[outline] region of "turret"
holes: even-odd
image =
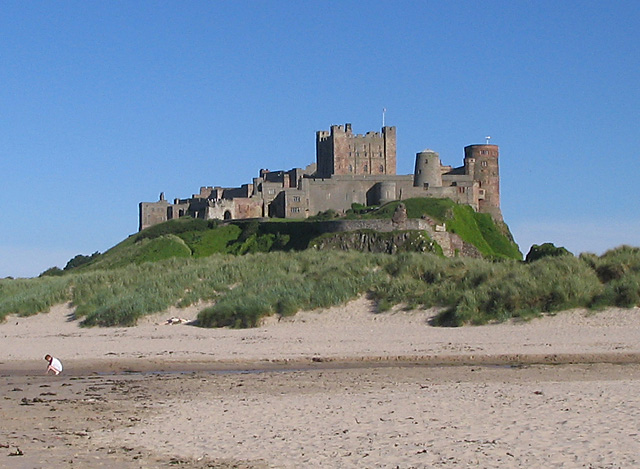
[[[383,205],[392,201],[397,200],[396,191],[396,183],[392,181],[384,181],[377,184],[378,194],[378,204]]]
[[[440,159],[438,153],[431,150],[425,150],[416,154],[416,160],[414,174],[414,187],[420,187],[426,189],[430,187],[442,187],[442,173]]]

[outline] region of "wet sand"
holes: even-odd
[[[292,320],[273,320],[260,328],[241,331],[200,329],[189,325],[164,326],[164,320],[176,311],[153,317],[131,329],[81,329],[63,305],[50,313],[30,318],[12,318],[0,327],[0,412],[4,419],[0,431],[0,467],[49,468],[78,467],[220,467],[224,468],[375,467],[425,468],[430,467],[639,467],[640,456],[640,317],[639,310],[609,310],[596,315],[578,310],[529,322],[451,329],[429,327],[430,312],[399,312],[375,315],[366,299],[339,308],[301,314]],[[44,353],[52,353],[64,360],[65,370],[61,376],[44,376]]]
[[[0,459],[2,467],[175,467],[404,467],[637,467],[640,462],[639,428],[640,402],[637,391],[640,380],[640,365],[593,364],[589,365],[471,366],[382,366],[294,371],[161,373],[102,375],[75,377],[28,376],[2,377],[0,388],[4,397],[0,404],[3,420]]]

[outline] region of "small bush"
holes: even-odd
[[[40,277],[55,276],[60,276],[64,275],[65,272],[63,270],[56,266],[54,266],[42,272],[39,276]]]
[[[541,245],[532,245],[527,255],[526,254],[525,262],[529,263],[546,257],[555,257],[559,256],[572,255],[568,250],[563,247],[557,247],[552,243],[544,243]]]
[[[96,259],[100,254],[100,253],[96,251],[91,256],[87,256],[79,254],[74,257],[68,261],[64,268],[65,272],[70,270],[87,264]]]
[[[314,216],[308,218],[310,219],[307,220],[314,221],[320,221],[331,220],[336,218],[340,215],[333,209],[329,209],[323,212],[320,212]]]

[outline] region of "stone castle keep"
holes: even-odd
[[[442,165],[438,153],[427,149],[416,154],[414,174],[410,175],[396,175],[396,128],[384,126],[380,132],[368,132],[364,134],[353,134],[351,124],[331,126],[330,131],[317,131],[316,136],[316,162],[303,169],[295,168],[288,171],[270,171],[263,168],[252,183],[233,188],[214,186],[201,187],[200,192],[187,199],[176,199],[171,203],[161,194],[158,202],[143,202],[139,204],[139,230],[165,221],[188,215],[195,218],[224,220],[271,217],[286,218],[305,218],[330,209],[340,212],[350,209],[353,203],[365,205],[381,205],[391,201],[419,197],[449,198],[459,203],[471,205],[476,211],[490,214],[496,221],[502,221],[499,190],[498,146],[487,144],[470,145],[464,148],[464,165],[456,168]]]

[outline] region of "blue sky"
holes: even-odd
[[[350,122],[357,133],[381,129],[382,108],[387,108],[386,123],[398,127],[398,174],[411,174],[416,153],[428,147],[439,152],[444,164],[461,165],[464,145],[483,142],[488,134],[500,148],[501,196],[504,217],[525,255],[532,243],[553,242],[575,252],[602,252],[622,244],[640,245],[640,210],[638,204],[640,113],[640,2],[575,1],[423,1],[316,1],[195,1],[27,2],[6,0],[0,3],[0,195],[4,204],[0,225],[0,276],[34,276],[51,266],[63,267],[73,255],[102,252],[138,230],[138,202],[155,201],[162,190],[168,199],[187,197],[206,185],[235,186],[252,181],[262,167],[273,170],[303,167],[315,160],[315,131]]]

